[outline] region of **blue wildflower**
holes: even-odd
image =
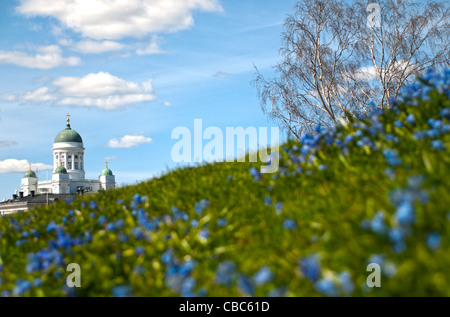
[[[403,123],[400,121],[398,120],[394,122],[394,126],[398,128],[402,128],[403,127]]]
[[[281,202],[277,202],[275,206],[275,208],[278,214],[280,214],[283,208],[283,203]]]
[[[229,261],[224,261],[219,264],[219,265],[216,272],[215,281],[217,284],[227,286],[231,286],[233,280],[233,276],[236,270],[236,266],[233,262]]]
[[[406,200],[401,203],[396,212],[394,216],[400,225],[409,225],[414,223],[415,221],[415,214],[414,207],[411,201]]]
[[[293,230],[297,228],[297,224],[296,223],[293,219],[286,219],[283,223],[283,228],[289,230]]]
[[[323,164],[320,164],[318,168],[320,169],[318,170],[323,170],[321,171],[326,170],[327,170],[327,166]]]
[[[264,201],[265,204],[268,205],[272,205],[272,201],[271,197],[267,196],[265,196]]]
[[[314,255],[307,257],[301,259],[299,265],[300,269],[303,274],[308,280],[315,281],[319,278],[321,270],[320,263],[318,257]]]
[[[223,227],[226,226],[227,222],[228,221],[224,218],[220,218],[219,217],[218,222],[219,227]]]
[[[442,237],[439,233],[435,232],[432,232],[432,233],[428,235],[427,242],[428,247],[432,250],[435,251],[439,249],[441,243]]]
[[[193,291],[195,287],[196,283],[196,282],[195,278],[191,277],[187,277],[189,278],[184,279],[181,286],[181,296],[186,297],[193,297],[194,295]]]
[[[59,228],[53,220],[47,227],[47,232],[50,232],[54,230],[58,230]]]
[[[333,281],[328,279],[322,279],[314,283],[314,286],[317,291],[322,294],[329,297],[335,297],[339,295],[337,288]]]
[[[89,204],[89,208],[92,209],[97,209],[97,203],[95,201],[91,200]]]
[[[415,119],[414,114],[409,114],[406,119],[407,123],[411,124],[409,125],[414,125],[415,123]]]
[[[446,118],[444,119],[450,120],[450,108],[446,107],[448,108],[442,108],[440,111],[440,113],[441,117]]]
[[[396,176],[396,175],[395,171],[391,168],[386,168],[385,170],[385,174],[390,180],[394,180]]]
[[[253,280],[256,285],[260,285],[271,282],[273,278],[273,274],[272,272],[268,266],[262,266],[257,273],[253,276]]]
[[[350,273],[346,271],[344,271],[340,273],[338,277],[341,288],[344,294],[349,295],[351,295],[352,294],[354,290],[354,286]]]
[[[246,275],[240,274],[239,274],[237,282],[237,287],[241,294],[249,296],[254,296],[254,292],[255,292],[254,286],[252,282]]]
[[[431,147],[437,150],[445,150],[445,146],[444,146],[442,141],[440,140],[434,140],[432,141],[431,142]]]
[[[372,231],[378,234],[382,234],[385,232],[385,228],[384,219],[385,216],[383,211],[378,211],[375,215],[371,221],[371,227]]]
[[[201,230],[198,234],[198,236],[202,239],[208,239],[210,235],[209,231],[206,229]]]
[[[18,279],[13,290],[13,295],[18,296],[20,296],[24,294],[24,293],[32,288],[32,285],[28,280]]]
[[[143,246],[139,246],[134,249],[136,250],[134,250],[136,255],[139,256],[145,253],[145,248]]]
[[[192,228],[197,228],[199,223],[200,222],[196,219],[192,219],[194,220],[191,220],[190,224]]]
[[[261,178],[261,174],[255,167],[251,167],[250,169],[250,173],[252,177],[253,177],[255,181],[259,181]]]
[[[394,166],[400,165],[402,161],[398,156],[397,151],[388,149],[384,149],[383,152],[386,162],[391,165]]]
[[[134,195],[133,198],[133,199],[136,204],[140,204],[142,202],[141,197],[138,193]]]
[[[392,228],[389,232],[389,237],[390,241],[394,243],[398,243],[403,241],[403,231],[398,228]]]
[[[120,285],[112,288],[112,295],[115,297],[132,297],[133,295],[131,286],[127,285]]]

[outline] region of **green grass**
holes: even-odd
[[[337,129],[335,139],[342,140],[359,130],[377,146],[357,146],[358,136],[348,144],[348,153],[335,143],[327,145],[325,135],[321,139],[312,158],[302,163],[293,163],[292,155],[298,156],[302,145],[293,140],[283,146],[280,174],[262,174],[260,180],[255,180],[249,171],[253,163],[220,163],[176,170],[156,179],[137,185],[80,198],[70,204],[62,202],[9,217],[0,217],[0,262],[2,266],[0,292],[9,291],[6,295],[43,296],[62,296],[74,294],[64,287],[67,275],[65,265],[77,262],[81,267],[81,287],[75,290],[77,296],[110,296],[115,285],[128,285],[135,296],[180,296],[179,286],[189,277],[196,279],[193,294],[212,296],[265,296],[275,289],[285,296],[320,296],[329,294],[305,276],[298,264],[306,257],[316,255],[320,260],[320,279],[332,281],[338,295],[369,296],[450,296],[450,194],[450,134],[446,132],[433,138],[414,139],[416,131],[430,130],[429,118],[442,119],[443,126],[450,123],[448,119],[443,119],[440,110],[450,105],[447,95],[433,91],[429,100],[409,101],[398,105],[398,111],[386,111],[378,118],[385,132],[372,135],[358,124],[364,122],[368,128],[374,123],[368,118]],[[47,269],[27,272],[28,254],[48,248],[49,242],[57,240],[56,230],[48,232],[47,227],[53,221],[73,238],[83,238],[89,229],[93,238],[72,247],[55,247],[64,257],[64,265],[52,265]],[[393,198],[396,189],[404,190],[396,194],[403,198],[408,191],[412,197],[415,219],[410,225],[400,226],[396,215],[398,209]],[[184,275],[171,275],[160,258],[169,248],[180,263],[192,260],[196,263],[193,271]],[[372,255],[384,255],[380,288],[366,287],[367,266]],[[262,285],[254,285],[255,293],[241,285],[243,276],[252,277],[263,266],[269,266],[274,279]],[[216,278],[217,267],[225,261],[235,262],[236,270],[231,276],[231,285],[219,285]],[[387,231],[399,226],[407,233],[404,251],[396,252]],[[385,233],[377,233],[361,225],[383,210]],[[136,209],[143,209],[151,221],[157,218],[161,221],[158,229],[148,230],[139,224]],[[397,166],[390,166],[383,154],[383,148],[396,150],[402,162]],[[350,273],[355,290],[348,294],[343,291],[343,283],[337,276],[345,271]],[[433,231],[442,237],[439,246],[433,249],[426,241]],[[172,207],[176,207],[190,216],[187,221],[173,219]],[[123,229],[108,230],[106,225],[120,219],[124,221]],[[206,199],[210,204],[198,215],[195,210],[196,203]],[[438,150],[431,146],[431,140],[442,140],[446,149]],[[146,201],[134,207],[133,198],[136,193],[146,197]],[[147,238],[138,240],[132,231],[139,226]],[[295,220],[296,228],[287,230],[282,224],[288,219]],[[25,279],[32,284],[22,292],[17,287]],[[413,126],[405,120],[410,113],[416,118]],[[198,235],[205,228],[210,236],[205,239]],[[397,137],[399,142],[388,141],[387,133]],[[396,177],[386,176],[386,168],[391,168]],[[107,218],[107,223],[99,224],[98,218],[102,215]],[[418,175],[424,179],[417,184],[411,184]],[[193,218],[199,221],[197,229],[191,226]],[[136,252],[138,245],[145,248],[145,253]],[[283,204],[280,212],[275,207],[277,201]],[[220,226],[218,220],[226,219],[226,226]],[[265,204],[265,197],[271,197],[272,204]],[[402,128],[393,123],[398,120],[404,123]],[[90,201],[95,201],[98,207],[90,208]],[[123,235],[129,235],[128,241],[123,241]],[[42,285],[34,281],[40,277]],[[23,237],[23,232],[28,232],[29,237]],[[301,166],[302,173],[295,172]]]

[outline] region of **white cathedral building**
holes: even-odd
[[[97,192],[101,190],[115,189],[115,176],[108,167],[107,162],[105,168],[101,173],[98,179],[86,179],[85,176],[84,152],[85,150],[81,136],[76,131],[71,128],[70,123],[69,114],[68,116],[66,128],[56,135],[53,145],[53,171],[51,180],[39,181],[35,172],[31,170],[27,171],[21,181],[21,195],[26,196],[32,196],[42,194],[72,194],[88,192]]]

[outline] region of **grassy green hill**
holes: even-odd
[[[260,163],[221,163],[177,170],[146,183],[83,197],[71,202],[61,202],[25,213],[0,218],[0,294],[6,296],[173,296],[363,296],[450,295],[450,100],[450,71],[442,74],[430,72],[424,80],[406,89],[390,110],[378,111],[335,129],[317,128],[316,134],[285,144],[280,152],[280,168],[277,174],[259,174]],[[67,288],[66,265],[77,262],[81,267],[81,288]],[[381,268],[381,287],[369,288],[366,283],[368,263],[378,263]]]

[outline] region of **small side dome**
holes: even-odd
[[[35,173],[35,172],[30,169],[31,170],[29,170],[25,173],[24,178],[37,178],[36,174]]]
[[[102,176],[113,176],[113,175],[112,171],[108,168],[108,162],[106,162],[106,166],[105,169],[102,170],[101,175]]]
[[[56,168],[54,172],[54,174],[68,174],[68,173],[65,167],[64,166],[60,166]]]

